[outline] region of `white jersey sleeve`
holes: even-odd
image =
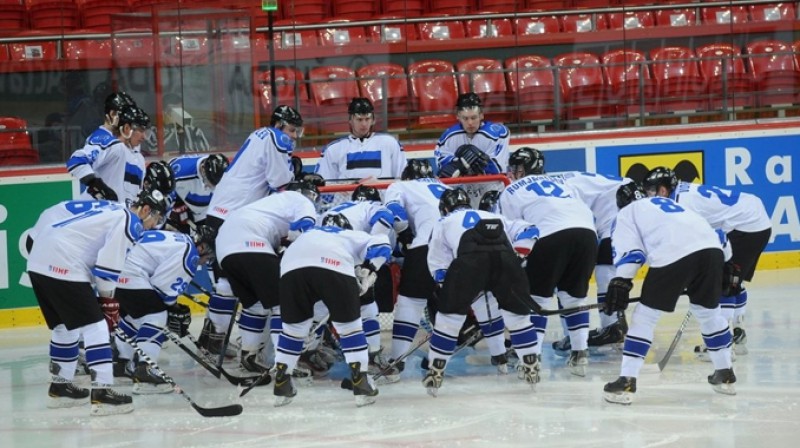
[[[611,225],[618,211],[616,200],[616,192],[621,185],[632,182],[632,179],[601,174],[572,171],[558,174],[564,181],[590,209],[594,217],[598,238],[602,239],[610,237]]]
[[[184,292],[195,275],[200,257],[198,252],[190,237],[177,232],[163,231],[145,231],[131,250],[127,258],[118,282],[118,289],[151,289],[157,292],[167,305],[173,305],[177,300],[178,296]]]
[[[29,232],[29,237],[35,241],[38,234],[46,227],[75,215],[83,213],[92,209],[105,206],[113,202],[102,200],[76,200],[74,201],[63,201],[45,210],[41,213],[34,226]]]
[[[360,179],[369,177],[380,178],[399,178],[406,165],[406,158],[402,146],[395,137],[385,133],[376,132],[365,138],[357,138],[352,135],[335,140],[325,147],[314,171],[326,179]]]
[[[680,182],[674,191],[672,197],[680,204],[704,217],[713,228],[720,228],[726,233],[735,230],[746,232],[756,232],[765,230],[771,227],[771,221],[761,200],[753,195],[712,186]]]
[[[498,202],[500,212],[507,218],[514,220],[519,219],[534,225],[538,228],[542,238],[562,230],[573,228],[583,228],[595,231],[594,218],[590,209],[578,198],[576,193],[558,176],[527,176],[510,184],[501,192]]]
[[[207,214],[225,220],[230,212],[264,197],[293,180],[293,173],[291,165],[291,158],[294,142],[288,135],[277,129],[268,127],[258,129],[251,134],[239,150],[217,186],[211,199]]]
[[[436,179],[430,178],[419,179],[396,182],[389,186],[384,196],[386,207],[400,220],[407,220],[409,225],[415,236],[409,248],[414,248],[428,244],[433,226],[440,217],[439,202],[441,195],[450,188]]]
[[[354,230],[360,230],[369,233],[379,233],[389,236],[393,231],[394,214],[379,202],[367,201],[349,201],[338,205],[324,213],[322,217],[332,214],[341,214],[345,216],[350,223]]]
[[[284,191],[263,198],[245,206],[231,213],[220,228],[216,240],[216,258],[221,261],[230,254],[237,253],[265,253],[275,255],[282,238],[286,238],[291,230],[301,232],[310,228],[316,224],[316,211],[313,203],[307,198],[297,191]]]
[[[314,227],[301,235],[285,250],[281,262],[281,275],[299,268],[313,267],[331,270],[350,276],[355,276],[355,266],[371,260],[378,268],[391,256],[391,250],[388,238],[384,235],[371,235],[361,231],[351,230],[344,230],[333,227]]]
[[[202,221],[206,216],[207,209],[214,191],[213,187],[209,188],[203,181],[199,173],[200,165],[209,155],[202,156],[185,156],[174,159],[170,161],[170,165],[175,175],[175,194],[185,203],[192,213],[195,221]]]
[[[617,275],[626,278],[633,278],[640,266],[646,263],[652,267],[663,267],[701,249],[716,248],[722,250],[722,246],[718,235],[701,216],[685,208],[668,198],[654,197],[635,201],[619,211],[612,233],[612,246]]]

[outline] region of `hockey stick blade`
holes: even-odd
[[[270,377],[269,372],[265,372],[265,373],[258,377],[250,377],[255,379],[248,384],[242,383],[242,386],[246,387],[240,392],[239,397],[243,397],[253,389],[256,387],[270,384],[271,380],[271,375]]]
[[[220,380],[222,376],[233,385],[238,386],[248,386],[251,384],[254,377],[240,377],[230,374],[222,367],[218,367],[210,364],[209,361],[204,358],[193,351],[182,342],[175,334],[165,330],[165,335],[182,350],[200,365]],[[190,334],[187,335],[197,347],[197,341]],[[264,384],[269,384],[270,380],[268,378]]]
[[[239,404],[234,404],[226,406],[214,408],[205,408],[200,406],[193,402],[191,404],[194,409],[201,415],[205,417],[224,417],[235,416],[240,415],[243,411],[243,406]]]

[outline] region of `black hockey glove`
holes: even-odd
[[[325,179],[320,175],[316,173],[309,173],[303,172],[295,176],[295,180],[309,183],[318,187],[325,187],[326,183]]]
[[[188,330],[191,323],[191,311],[189,307],[182,304],[177,303],[168,308],[168,319],[167,323],[170,331],[171,332],[179,337],[185,337],[189,332]]]
[[[178,199],[173,206],[167,219],[166,224],[174,230],[188,235],[190,232],[192,227],[195,226],[193,214],[187,205],[182,200]]]
[[[486,166],[491,162],[491,160],[488,155],[475,146],[467,144],[459,147],[455,153],[455,157],[460,159],[465,168],[461,173],[463,175],[481,175],[485,173]]]
[[[101,200],[118,201],[118,197],[114,190],[104,183],[102,179],[93,175],[89,175],[80,180],[87,186],[87,191],[94,199]]]
[[[723,269],[722,286],[722,296],[726,297],[735,296],[742,292],[742,288],[741,284],[742,280],[741,269],[737,264],[730,262],[726,262]]]
[[[619,277],[615,277],[610,281],[606,295],[605,307],[603,311],[605,314],[610,316],[619,311],[623,311],[627,308],[629,300],[629,294],[633,285],[631,280]]]

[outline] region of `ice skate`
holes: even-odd
[[[534,354],[523,355],[522,363],[521,361],[517,366],[517,375],[519,379],[524,380],[535,390],[535,385],[540,382],[540,363],[538,355]]]
[[[369,353],[369,358],[368,373],[373,376],[381,372],[384,372],[382,376],[376,380],[378,384],[389,384],[398,382],[400,379],[400,370],[395,366],[389,367],[390,365],[389,361],[383,356],[383,348],[381,347],[378,351]]]
[[[273,394],[275,397],[274,406],[277,407],[284,406],[290,403],[297,392],[297,391],[293,384],[291,375],[287,373],[288,365],[281,363],[277,363],[275,369],[275,380]]]
[[[131,396],[117,392],[111,388],[111,385],[101,384],[93,384],[91,394],[91,416],[101,416],[123,414],[132,412],[134,408]]]
[[[133,376],[133,386],[132,393],[138,395],[164,394],[173,392],[173,386],[167,382],[144,362],[140,362],[136,367]]]
[[[747,341],[747,336],[744,328],[740,327],[734,327],[733,332],[733,341],[734,345],[733,347],[733,351],[737,355],[744,355],[748,354],[748,350],[746,345]]]
[[[306,369],[310,370],[314,377],[321,377],[325,376],[329,373],[331,366],[327,362],[319,350],[312,350],[301,353],[298,361],[298,365]]]
[[[63,378],[55,379],[51,383],[48,391],[49,399],[47,407],[52,409],[59,408],[70,408],[89,404],[89,400],[90,390],[79,387],[73,383]]]
[[[560,356],[565,357],[569,356],[571,349],[571,342],[569,336],[566,336],[559,341],[555,341],[552,343],[552,347],[556,355]]]
[[[726,369],[717,369],[713,374],[708,376],[708,381],[712,386],[713,390],[718,393],[728,395],[736,395],[736,391],[734,385],[736,378],[732,368]]]
[[[252,352],[243,350],[240,356],[240,361],[239,368],[245,376],[260,376],[270,371],[269,366],[262,364],[258,358],[258,352],[256,351]]]
[[[709,356],[707,347],[703,344],[694,347],[694,353],[698,360],[705,362],[712,362]],[[737,353],[733,346],[731,352],[731,361],[734,362],[736,361],[736,355]]]
[[[620,376],[616,381],[608,383],[604,386],[604,398],[607,402],[626,405],[630,405],[632,403],[634,395],[636,391],[636,378]]]
[[[572,350],[568,359],[567,364],[572,374],[578,376],[585,377],[587,369],[588,363],[588,350]]]
[[[443,374],[446,363],[444,359],[435,359],[431,365],[422,381],[423,386],[425,386],[429,395],[436,397],[438,393],[438,389],[441,387],[443,380]]]
[[[490,364],[496,367],[499,374],[508,374],[508,370],[509,366],[508,363],[508,359],[505,353],[498,355],[494,355],[490,357]]]
[[[372,379],[366,372],[360,371],[361,364],[358,362],[350,363],[351,377],[356,405],[359,407],[370,405],[374,403],[379,392]]]
[[[598,329],[594,329],[589,332],[588,341],[589,351],[596,352],[605,351],[611,349],[620,350],[624,341],[625,334],[621,330],[621,326],[619,322],[617,322],[607,327]]]

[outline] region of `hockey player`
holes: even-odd
[[[251,133],[234,157],[225,174],[216,186],[207,210],[206,224],[218,230],[231,212],[268,195],[293,180],[291,157],[296,141],[303,135],[303,120],[300,114],[292,107],[281,105],[274,110],[270,120],[270,126],[260,128]],[[216,283],[214,293],[209,300],[208,314],[210,319],[218,318],[227,319],[233,316],[236,303],[230,286],[224,278],[224,274],[216,261],[212,266]],[[209,345],[210,340],[200,338],[208,350],[215,354],[227,345]]]
[[[143,191],[129,209],[116,204],[90,210],[50,225],[39,233],[28,260],[27,268],[33,288],[46,322],[52,333],[50,347],[50,370],[53,376],[49,391],[51,407],[70,407],[85,404],[90,392],[77,386],[72,382],[79,353],[79,339],[84,338],[87,363],[92,375],[91,415],[105,415],[131,412],[133,408],[131,397],[114,391],[109,330],[96,297],[113,297],[117,278],[124,265],[125,256],[143,230],[152,228],[161,220],[166,207],[166,200],[159,191]]]
[[[333,225],[314,228],[300,235],[285,251],[281,263],[281,275],[279,290],[283,327],[276,352],[276,373],[274,386],[275,406],[281,406],[289,403],[297,392],[288,373],[292,371],[303,349],[305,338],[312,326],[314,302],[322,300],[330,312],[330,320],[339,336],[343,353],[350,369],[356,406],[373,404],[378,391],[367,372],[368,356],[366,339],[361,325],[359,296],[368,290],[377,278],[376,271],[387,261],[391,254],[388,238],[384,235],[372,235],[362,232],[346,229],[349,225],[343,215],[330,215],[325,223]]]
[[[110,204],[113,202],[102,200],[74,200],[72,201],[63,201],[46,209],[42,212],[34,225],[29,231],[26,240],[26,249],[29,254],[32,249],[34,241],[39,233],[44,229],[55,223],[96,208],[102,207]]]
[[[165,161],[156,161],[148,163],[142,185],[142,189],[146,190],[157,189],[166,197],[171,196],[175,190],[176,185],[176,181],[174,173],[170,165]]]
[[[106,105],[107,123],[112,113],[114,125],[105,125],[89,136],[84,147],[74,152],[66,163],[68,171],[86,187],[80,198],[118,201],[127,205],[133,201],[141,190],[145,167],[145,162],[139,148],[151,121],[146,113],[135,105],[125,104],[115,106],[123,100],[118,100]],[[118,135],[113,131],[118,129]],[[120,111],[114,115],[115,110]]]
[[[505,173],[508,161],[510,132],[503,124],[484,121],[481,101],[477,94],[471,92],[458,95],[456,106],[456,116],[458,123],[447,129],[439,138],[434,153],[439,168],[438,177],[455,177],[467,175],[492,174]]]
[[[649,172],[644,181],[644,186],[649,196],[669,197],[685,208],[694,211],[706,219],[713,229],[721,229],[729,240],[733,254],[727,269],[739,271],[743,281],[752,281],[757,263],[771,236],[771,221],[761,200],[754,195],[712,186],[680,182],[673,171],[664,167],[657,167]],[[734,351],[738,355],[747,354],[746,333],[743,325],[748,297],[747,291],[742,287],[729,291],[719,300],[724,317],[733,324]],[[695,351],[701,359],[708,360],[706,346],[696,346]]]
[[[388,178],[399,178],[402,171],[406,165],[406,157],[401,144],[392,135],[373,131],[375,121],[373,105],[368,98],[357,97],[352,99],[348,107],[350,135],[333,141],[324,148],[320,159],[314,171],[326,180],[339,179]]]
[[[527,257],[526,270],[534,300],[543,307],[557,290],[557,296],[561,305],[566,308],[584,305],[589,287],[589,283],[597,255],[597,239],[592,212],[558,176],[533,175],[537,165],[534,155],[529,148],[521,148],[513,153],[509,159],[509,175],[514,181],[500,194],[499,207],[505,217],[512,220],[521,220],[535,225],[540,232],[539,241]],[[565,316],[572,346],[567,364],[572,374],[585,377],[588,363],[588,350],[589,314],[587,310],[570,314]],[[546,317],[533,313],[532,319],[542,340],[546,326]],[[537,349],[537,354],[541,354],[541,343]]]
[[[176,199],[169,217],[167,224],[178,231],[188,234],[191,228],[205,223],[207,209],[216,186],[220,181],[229,164],[227,157],[222,154],[207,154],[203,155],[184,156],[172,159],[169,163],[175,175],[175,189]]]
[[[394,226],[394,214],[382,205],[379,191],[374,187],[366,185],[358,185],[351,195],[351,201],[343,203],[323,214],[322,219],[329,215],[341,214],[346,218],[354,230],[362,231],[367,233],[385,235],[391,241],[395,241]],[[371,288],[367,293],[361,296],[361,314],[363,322],[363,327],[369,347],[369,373],[374,374],[383,371],[388,367],[388,361],[383,354],[380,337],[380,324],[377,318],[379,313],[375,288]],[[399,371],[393,369],[380,377],[381,382],[394,382],[399,381]],[[378,272],[378,278],[385,277],[391,282],[391,273],[386,263]],[[314,354],[307,352],[302,355],[300,359],[308,359]]]
[[[535,348],[538,344],[536,330],[530,320],[529,315],[534,306],[530,296],[526,277],[510,241],[521,245],[523,252],[529,251],[537,232],[524,231],[520,236],[507,234],[509,227],[501,215],[471,208],[468,194],[460,187],[442,193],[439,208],[443,218],[435,224],[431,235],[427,260],[430,273],[440,287],[437,315],[429,352],[430,367],[422,382],[432,396],[436,395],[442,384],[445,367],[455,348],[460,330],[472,303],[479,294],[485,291],[491,291],[498,301],[505,322],[509,329],[513,346],[522,361],[519,366],[519,378],[534,386],[539,380],[539,363]]]
[[[419,327],[420,320],[428,303],[433,300],[436,286],[427,267],[428,244],[433,226],[440,217],[439,202],[441,195],[450,188],[432,176],[432,168],[426,159],[411,159],[401,176],[402,181],[393,183],[385,192],[385,205],[400,220],[398,239],[404,247],[404,261],[401,270],[401,280],[398,288],[399,292],[395,306],[390,360],[397,359],[406,352],[411,345]],[[404,367],[404,362],[397,365],[401,372]]]
[[[178,337],[186,336],[191,319],[190,310],[186,305],[178,304],[177,299],[185,290],[197,271],[197,267],[212,257],[215,232],[208,226],[198,226],[191,237],[177,232],[154,230],[144,232],[128,255],[118,280],[115,295],[125,317],[119,321],[119,327],[129,339],[133,340],[150,359],[157,360],[165,338],[164,331],[168,324]],[[132,373],[134,394],[172,393],[173,387],[150,369],[143,359],[133,365],[134,348],[116,335],[116,345],[120,356],[115,361],[115,371],[121,373],[126,370]]]
[[[637,389],[637,377],[652,343],[655,327],[661,313],[674,311],[679,296],[685,291],[690,300],[689,310],[699,322],[702,336],[716,371],[707,379],[716,392],[733,395],[736,378],[732,369],[731,350],[732,338],[728,324],[720,311],[719,300],[723,276],[724,253],[719,236],[702,217],[668,198],[648,198],[640,186],[630,183],[620,187],[617,196],[620,209],[612,234],[617,276],[610,281],[606,298],[606,313],[612,313],[626,308],[636,271],[645,263],[650,266],[642,286],[641,300],[631,315],[631,323],[625,338],[620,377],[604,386],[604,400],[614,403],[630,404]]]
[[[270,311],[270,331],[273,341],[273,347],[277,345],[281,327],[281,312],[279,308],[278,284],[280,276],[280,266],[279,255],[287,243],[295,239],[299,234],[315,225],[317,216],[315,206],[320,193],[314,185],[303,182],[291,182],[280,192],[258,200],[232,212],[221,227],[216,240],[217,255],[234,295],[242,305],[243,309],[239,321],[241,340],[240,367],[243,372],[261,375],[270,369],[259,361],[259,351],[265,344],[265,329]],[[221,343],[232,316],[211,315],[211,327],[203,330],[217,344]]]

